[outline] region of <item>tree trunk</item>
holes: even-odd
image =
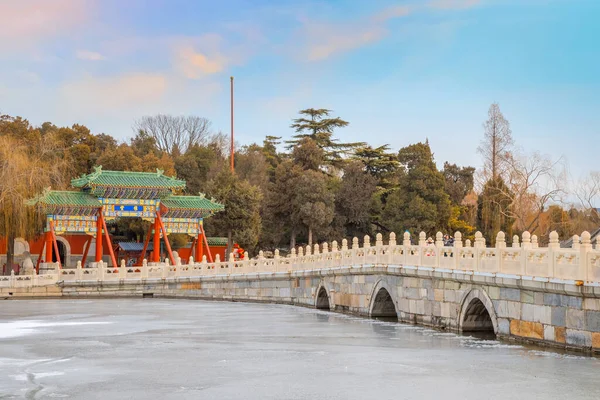
[[[496,126],[495,121],[493,129],[494,131],[492,138],[492,179],[495,180],[497,175],[497,152],[496,147],[497,143]]]
[[[296,247],[296,230],[293,228],[291,232],[290,247],[290,251]]]
[[[312,250],[312,240],[313,242],[312,233],[312,229],[310,226],[308,229],[308,245]]]
[[[10,273],[12,269],[14,261],[14,238],[11,232],[9,230],[7,238],[7,258],[5,274],[10,275]]]

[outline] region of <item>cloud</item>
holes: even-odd
[[[263,40],[262,34],[252,27],[235,25],[226,29],[229,34],[227,38],[219,34],[211,33],[193,37],[171,37],[164,40],[170,48],[173,55],[172,60],[175,71],[187,79],[200,79],[226,71],[230,67],[243,64],[256,52]]]
[[[428,3],[429,8],[439,9],[443,9],[447,10],[452,9],[465,9],[474,7],[480,4],[482,0],[433,0]]]
[[[111,77],[87,77],[64,84],[61,89],[61,99],[69,109],[73,111],[102,113],[122,107],[129,107],[133,104],[150,104],[160,101],[167,88],[167,79],[163,74],[147,73],[130,73]]]
[[[89,17],[91,2],[83,0],[25,0],[9,1],[0,1],[0,14],[1,18],[0,29],[0,48],[17,48],[34,44],[40,41],[45,40],[70,31],[75,28],[83,25]]]
[[[103,55],[97,52],[90,51],[84,50],[78,50],[76,53],[76,57],[79,59],[93,61],[98,61],[106,59]]]
[[[413,10],[405,6],[395,6],[383,10],[367,19],[337,24],[322,22],[304,21],[302,32],[301,34],[304,38],[305,44],[304,55],[308,61],[317,61],[326,59],[334,55],[344,53],[379,41],[388,35],[388,31],[385,25],[390,20],[409,15]]]
[[[224,71],[230,61],[224,56],[222,54],[216,53],[209,56],[207,54],[197,51],[191,46],[177,48],[175,56],[175,65],[178,71],[184,76],[189,79],[199,79],[207,75],[215,74]]]

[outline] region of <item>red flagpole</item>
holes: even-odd
[[[234,78],[232,75],[230,78],[230,88],[231,94],[230,92],[231,102],[231,124],[230,157],[230,162],[231,172],[234,173]]]

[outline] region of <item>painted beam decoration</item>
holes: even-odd
[[[52,220],[55,232],[59,234],[62,233],[83,233],[93,235],[95,235],[96,231],[97,217],[95,216],[67,215],[47,215],[47,223],[46,230],[49,231],[50,229],[49,225]]]
[[[120,217],[133,217],[149,219],[153,220],[159,205],[159,200],[149,199],[108,198],[101,198],[100,200],[104,207],[103,210],[106,219],[110,219]]]
[[[164,217],[162,221],[168,234],[174,233],[178,233],[187,234],[193,236],[197,236],[200,232],[200,228],[203,223],[203,219],[177,218],[168,218]]]

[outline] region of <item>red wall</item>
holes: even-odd
[[[90,239],[95,240],[95,239],[87,235],[83,234],[81,235],[59,235],[69,242],[71,249],[71,254],[75,255],[79,255],[83,254],[86,242]],[[44,240],[43,236],[35,240],[29,240],[30,250],[31,254],[39,255],[44,247]],[[4,237],[0,237],[0,254],[6,254],[7,248],[7,242]],[[108,249],[106,245],[106,241],[104,238],[103,255],[109,255]]]
[[[210,246],[210,250],[213,258],[213,261],[216,256],[216,254],[219,254],[221,261],[227,260],[225,258],[226,246]],[[187,261],[189,258],[191,254],[190,254],[192,249],[191,248],[183,248],[177,249],[179,256],[182,260],[182,262]],[[207,258],[208,260],[208,256],[207,254]],[[206,256],[206,251],[205,254]],[[199,261],[201,260],[196,260]]]

